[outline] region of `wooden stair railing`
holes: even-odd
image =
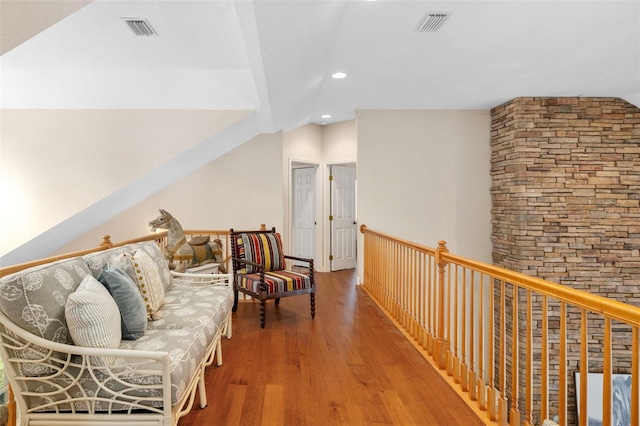
[[[583,425],[587,423],[587,373],[597,369],[603,373],[604,384],[602,392],[603,424],[609,425],[612,413],[612,377],[614,369],[631,375],[630,425],[639,426],[640,365],[639,354],[640,308],[600,296],[449,253],[444,240],[435,249],[423,246],[369,229],[363,224],[360,229],[364,236],[363,287],[421,353],[428,359],[487,423],[512,426],[542,424],[544,420],[554,418],[560,425],[577,424],[576,414]],[[580,372],[577,406],[569,396],[574,372]],[[612,353],[625,361],[614,367]]]

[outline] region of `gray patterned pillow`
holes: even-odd
[[[93,274],[97,278],[103,267],[108,263],[113,263],[116,258],[123,254],[129,255],[134,253],[139,250],[142,250],[151,257],[154,262],[158,267],[158,272],[160,276],[163,287],[166,291],[172,286],[171,275],[166,258],[155,241],[148,241],[144,242],[131,244],[119,247],[115,247],[107,250],[88,254],[83,256]],[[125,271],[135,279],[135,274],[130,270]]]
[[[69,344],[73,343],[69,335],[65,319],[65,305],[69,295],[75,291],[78,286],[86,276],[91,273],[82,257],[78,257],[31,268],[0,278],[0,309],[16,324],[22,328],[36,335],[55,342]]]

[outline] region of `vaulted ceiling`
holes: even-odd
[[[46,1],[1,0],[2,108],[72,109],[113,109],[256,110],[264,131],[286,130],[311,122],[334,122],[353,118],[356,109],[487,109],[518,96],[616,96],[640,106],[640,1],[513,1],[291,0],[117,1]],[[447,13],[449,17],[436,32],[417,32],[417,24],[430,12]],[[159,35],[137,37],[122,18],[145,18]],[[349,74],[344,80],[333,79],[329,76],[338,70]]]

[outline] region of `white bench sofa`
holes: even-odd
[[[225,274],[180,274],[169,271],[166,260],[155,241],[126,245],[29,268],[0,278],[0,352],[18,407],[19,422],[23,425],[99,425],[116,424],[139,425],[176,425],[179,419],[191,409],[198,388],[202,408],[207,403],[204,379],[205,368],[216,360],[219,366],[222,362],[221,335],[231,338],[231,314],[233,302],[232,276]],[[156,287],[152,300],[160,303],[137,340],[120,340],[103,348],[94,338],[114,332],[112,311],[102,312],[101,302],[108,298],[94,287],[105,265],[124,261],[128,257],[137,286],[145,293],[149,288],[146,273],[160,279],[162,292]],[[97,316],[106,315],[105,324],[97,324],[99,332],[89,327],[89,344],[81,346],[74,342],[85,329],[86,324],[68,324],[69,316],[82,299],[80,290],[88,290],[89,283],[96,292]],[[125,330],[125,320],[118,317],[116,324]],[[149,301],[144,299],[146,310],[142,316],[149,313]],[[136,267],[146,267],[141,273]],[[136,264],[144,258],[143,266]]]

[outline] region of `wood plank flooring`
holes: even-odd
[[[261,330],[259,324],[259,303],[241,302],[233,318],[233,336],[231,340],[223,340],[223,363],[222,367],[210,366],[205,374],[209,405],[203,410],[196,405],[189,414],[180,420],[179,426],[228,425],[478,425],[484,424],[394,326],[363,290],[355,285],[355,274],[353,270],[330,273],[317,273],[316,319],[311,320],[308,295],[282,299],[278,308],[271,302],[267,303],[266,328]]]

